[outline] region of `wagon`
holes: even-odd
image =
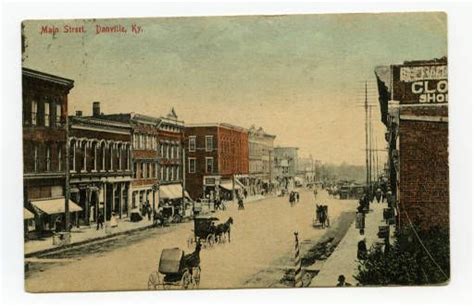
[[[315,217],[313,221],[313,226],[316,227],[322,227],[320,228],[330,227],[330,220],[328,210],[328,206],[326,205],[322,205],[316,204],[316,208]]]
[[[215,230],[213,230],[213,223],[219,220],[218,218],[209,216],[194,216],[194,230],[188,240],[188,247],[193,246],[197,241],[202,242],[204,248],[208,247],[212,247],[216,242],[217,244],[217,239],[215,234]]]
[[[199,287],[200,277],[199,254],[200,246],[198,247],[194,253],[188,255],[184,255],[184,251],[179,248],[164,249],[161,254],[157,272],[153,271],[150,275],[148,281],[148,289],[153,290],[151,289],[157,290],[160,286],[164,289],[170,289],[174,288],[183,289],[191,289]]]

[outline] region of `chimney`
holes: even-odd
[[[83,113],[81,110],[77,110],[76,109],[75,116],[80,117],[84,114]]]
[[[99,116],[101,114],[100,109],[100,102],[96,101],[94,102],[93,103],[93,108],[92,113],[94,114],[92,114],[95,118],[95,116]]]

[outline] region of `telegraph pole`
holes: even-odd
[[[367,89],[367,80],[365,83],[365,99],[364,103],[365,113],[365,137],[366,157],[366,180],[367,192],[368,192],[370,181],[369,160],[369,156],[368,137],[368,108]]]

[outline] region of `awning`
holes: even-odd
[[[34,219],[34,214],[32,212],[25,208],[23,208],[24,214],[23,213],[24,220],[33,219]]]
[[[243,188],[245,188],[245,185],[237,179],[235,179],[235,183],[238,185],[239,185]]]
[[[62,198],[49,199],[45,200],[35,201],[31,201],[32,205],[36,208],[45,213],[50,215],[55,214],[64,213],[65,211],[65,200],[62,196]],[[69,200],[69,212],[75,212],[82,211],[82,208],[77,204],[71,200]]]
[[[183,194],[182,196],[183,190],[181,184],[171,184],[169,185],[164,185],[160,186],[160,198],[167,199],[175,199],[182,198]],[[187,191],[184,192],[185,196],[185,197],[190,198],[190,197]]]
[[[224,189],[231,191],[232,191],[232,182],[221,182],[219,186]],[[237,184],[234,185],[235,190],[238,190],[243,188]]]

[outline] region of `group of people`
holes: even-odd
[[[291,191],[289,195],[289,202],[291,206],[292,206],[299,202],[299,198],[300,198],[299,192],[295,191]]]

